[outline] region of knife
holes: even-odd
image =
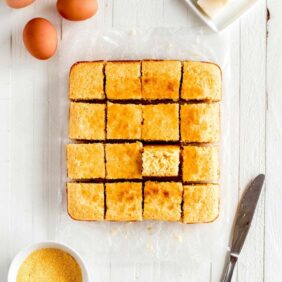
[[[258,200],[260,196],[265,178],[265,174],[260,174],[255,178],[247,188],[241,199],[240,203],[237,210],[235,223],[233,231],[231,250],[230,249],[229,260],[225,268],[224,275],[222,281],[225,282],[229,282],[231,281],[234,269],[240,253],[243,246],[249,230],[254,214],[257,204]]]

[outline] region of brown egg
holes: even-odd
[[[27,23],[23,31],[23,38],[24,44],[29,53],[36,58],[41,60],[45,60],[53,56],[56,51],[58,39],[57,38],[57,32],[54,26],[47,20],[43,18],[34,18]]]
[[[29,5],[35,1],[36,0],[6,0],[7,5],[11,7],[12,8],[18,9],[21,8],[25,7]]]
[[[57,0],[57,9],[63,18],[73,21],[80,21],[85,20],[95,15],[98,9],[98,5],[96,0]]]

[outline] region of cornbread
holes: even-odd
[[[220,133],[220,110],[219,103],[204,104],[189,104],[181,105],[181,137],[182,141],[189,142],[218,142]]]
[[[179,140],[179,104],[157,104],[155,105],[142,105],[143,116],[142,137],[143,140],[152,140],[171,141],[175,141]]]
[[[93,144],[67,144],[67,159],[68,177],[72,179],[84,179],[105,178],[104,150],[104,145],[99,143],[95,143]]]
[[[106,183],[106,220],[115,221],[142,221],[142,183],[124,182],[120,183]]]
[[[159,177],[164,176],[177,176],[179,172],[180,152],[180,146],[172,146],[167,145],[159,146],[154,146],[144,146],[144,150],[142,156],[142,176],[157,176]]]
[[[70,76],[69,81],[70,79],[69,90],[69,98],[72,100],[84,100],[103,99],[105,98],[104,89],[104,75],[103,70],[104,66],[104,62],[80,62],[73,65],[70,72]]]
[[[181,213],[182,191],[183,191],[182,184],[178,182],[156,182],[146,181],[144,189],[144,209],[143,214],[144,220],[151,220],[174,221],[179,221],[181,217]]]
[[[107,179],[142,179],[142,145],[139,141],[134,143],[112,144],[106,144],[106,163]]]
[[[219,151],[218,146],[194,146],[184,146],[183,153],[183,181],[188,182],[218,182],[219,178]]]
[[[69,139],[86,140],[105,140],[105,104],[98,104],[78,103],[70,102],[69,123]]]
[[[74,258],[69,254],[62,250],[53,248],[44,248],[32,252],[24,261],[20,267],[17,276],[16,281],[19,282],[48,282],[46,281],[66,282],[70,281],[75,282],[82,282],[82,273],[80,267]]]
[[[104,184],[98,183],[67,183],[67,200],[68,212],[70,216],[74,219],[79,220],[92,220],[99,221],[104,219]]]
[[[181,98],[187,100],[197,100],[216,101],[220,101],[221,99],[222,86],[221,79],[221,71],[218,65],[211,63],[197,62],[187,61],[183,63],[183,78],[181,90]]]
[[[142,61],[142,99],[148,100],[171,99],[175,101],[179,99],[179,93],[181,74],[181,61],[169,61]]]
[[[107,139],[141,139],[142,110],[141,105],[129,104],[114,104],[109,102],[107,106]]]
[[[183,223],[206,223],[214,221],[218,217],[219,213],[220,194],[218,185],[210,184],[203,185],[190,185],[184,186],[184,190],[183,213]]]
[[[125,99],[141,99],[141,62],[133,61],[126,61],[122,62],[118,61],[119,62],[107,62],[105,67],[106,79],[106,94],[108,99],[116,100]]]

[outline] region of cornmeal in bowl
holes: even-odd
[[[171,60],[146,60],[142,61],[116,61],[78,62],[71,68],[69,94],[70,101],[69,120],[69,134],[70,142],[67,146],[67,173],[69,181],[67,185],[68,213],[75,220],[139,221],[146,220],[177,221],[187,223],[204,223],[214,221],[219,215],[219,191],[220,165],[219,161],[220,121],[220,102],[222,94],[222,76],[220,67],[215,63]]]

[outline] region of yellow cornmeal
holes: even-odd
[[[53,248],[44,248],[33,252],[27,257],[20,267],[17,276],[17,282],[82,282],[82,275],[81,270],[78,264],[73,257],[69,254],[61,250]]]

